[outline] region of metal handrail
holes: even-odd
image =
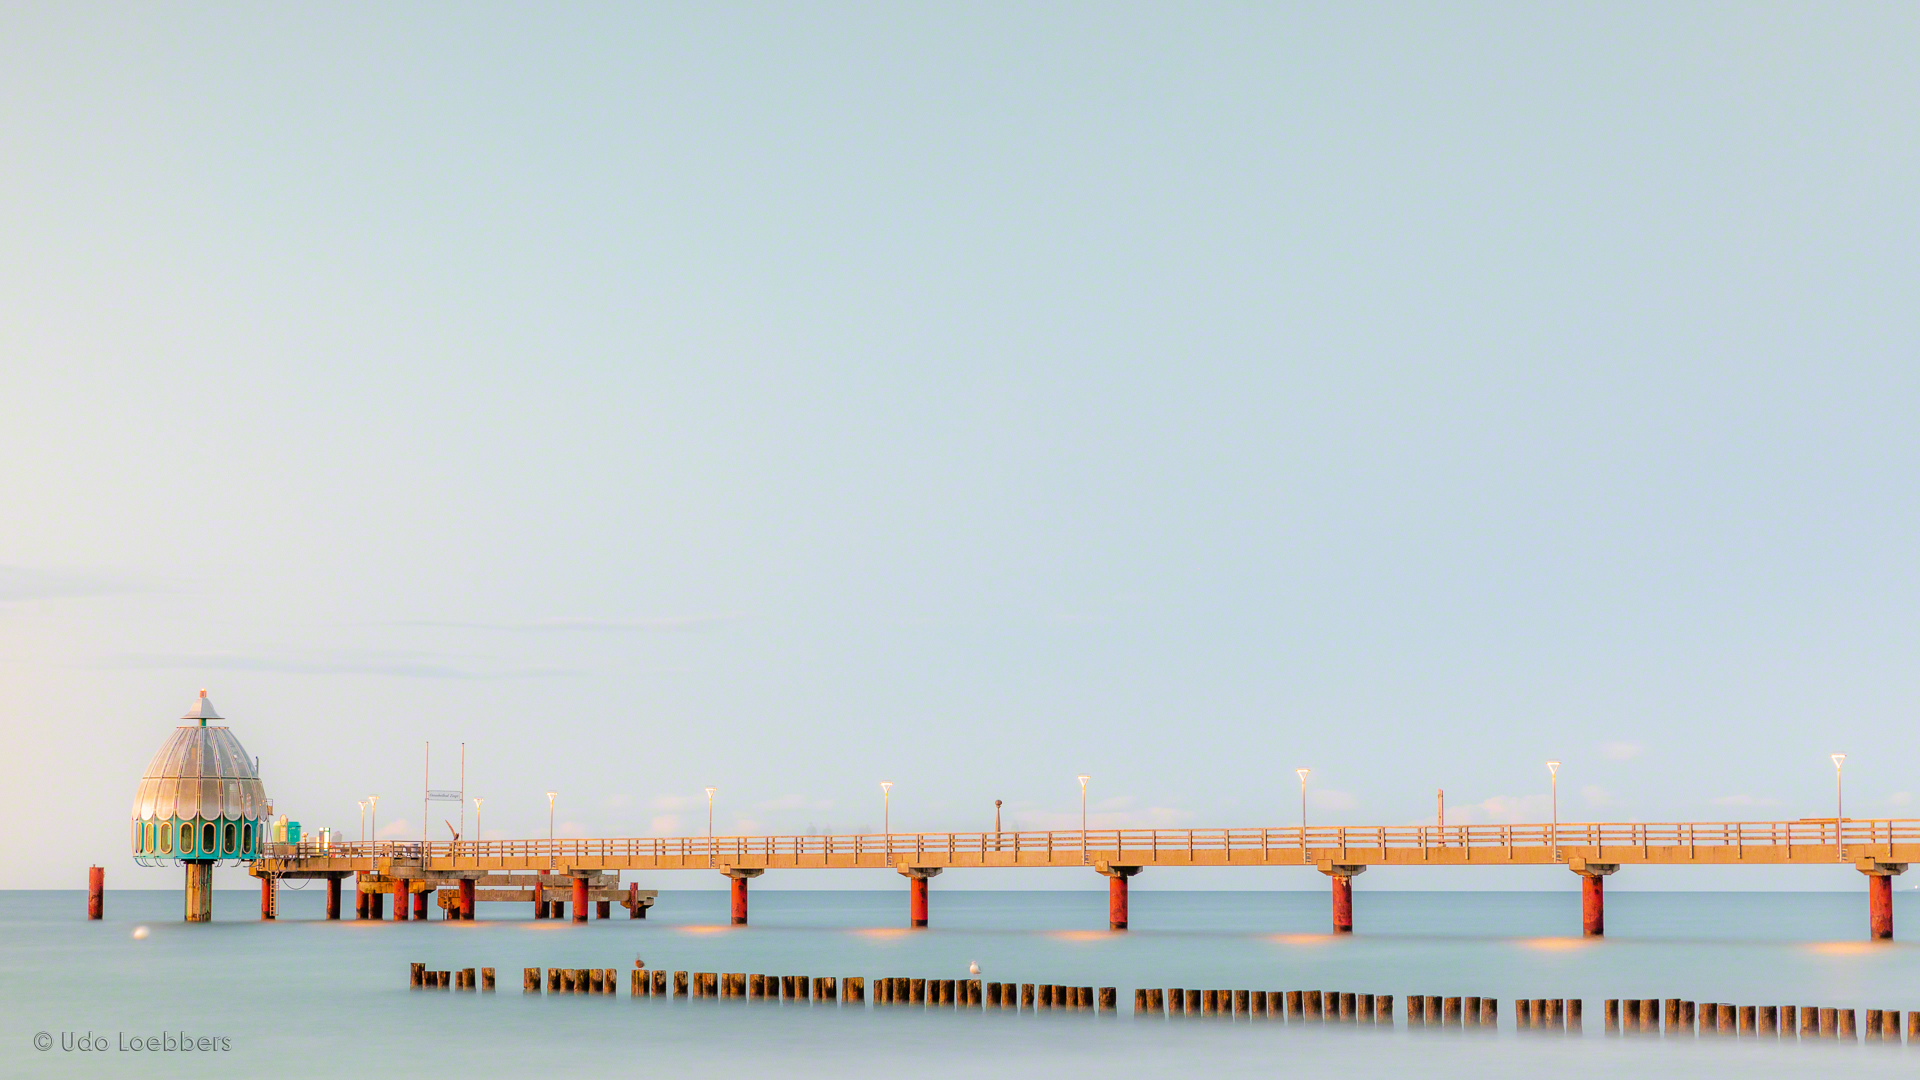
[[[932,853],[937,858],[1043,851],[1085,855],[1180,848],[1192,851],[1322,851],[1545,847],[1601,848],[1623,846],[1647,848],[1825,845],[1872,847],[1920,841],[1920,818],[1669,823],[1594,823],[1416,826],[1323,826],[1235,829],[1132,829],[870,834],[588,838],[468,841],[332,841],[323,848],[317,840],[267,845],[264,853],[271,858],[514,858],[669,857],[743,860],[747,857],[863,857],[883,853],[889,863],[911,863]]]

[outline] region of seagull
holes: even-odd
[[[969,974],[974,975],[978,975],[981,973],[981,969],[977,961],[971,961],[969,967]]]
[[[636,966],[634,967],[645,970],[645,963],[642,957],[637,954],[634,962]]]

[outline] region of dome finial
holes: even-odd
[[[202,689],[193,709],[181,719],[194,719],[200,722],[200,726],[205,727],[208,720],[213,719],[222,719],[208,698],[206,689]]]

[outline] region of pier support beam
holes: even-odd
[[[1104,862],[1095,862],[1095,870],[1109,879],[1109,930],[1128,930],[1129,920],[1129,879],[1143,869],[1139,866],[1117,866]]]
[[[1368,868],[1363,864],[1338,864],[1323,860],[1319,865],[1320,871],[1330,877],[1332,890],[1332,914],[1333,932],[1337,934],[1351,933],[1353,929],[1352,896],[1352,878],[1364,872]]]
[[[913,867],[903,863],[896,867],[897,872],[909,879],[910,887],[910,926],[915,929],[928,927],[928,880],[942,872],[940,867]]]
[[[459,911],[461,920],[471,921],[475,917],[476,895],[476,886],[474,880],[470,878],[464,878],[460,880],[459,893]]]
[[[88,920],[103,920],[104,868],[97,865],[88,867],[88,893],[87,914]]]
[[[741,926],[748,924],[748,880],[764,873],[763,869],[749,868],[723,867],[720,871],[731,880],[731,925]]]
[[[544,890],[544,883],[536,883],[533,888],[534,914],[534,919],[545,919],[549,917],[549,905]],[[544,876],[550,873],[546,870],[540,870],[537,874]]]
[[[385,901],[385,894],[376,891],[367,893],[367,899],[369,918],[373,921],[384,921],[385,917],[384,905]]]
[[[1856,868],[1867,877],[1869,900],[1869,937],[1875,940],[1889,940],[1893,938],[1892,878],[1906,871],[1909,864],[1887,862],[1872,858],[1856,860]]]
[[[212,862],[204,860],[185,861],[185,917],[187,922],[211,922],[211,906]]]
[[[260,917],[262,921],[273,921],[276,916],[276,880],[272,874],[262,874],[260,878],[261,897],[260,902]]]
[[[394,921],[407,921],[409,917],[409,906],[408,901],[410,882],[403,878],[394,878],[391,884],[394,907]]]
[[[326,878],[326,896],[325,919],[337,921],[341,918],[341,902],[342,880],[338,874]]]
[[[573,921],[577,923],[587,923],[589,914],[587,906],[589,893],[588,888],[588,878],[583,875],[573,877],[572,898],[574,909]]]
[[[1582,878],[1582,919],[1584,936],[1604,936],[1604,878],[1619,870],[1619,864],[1589,862],[1583,859],[1575,858],[1568,861],[1569,869]]]
[[[427,918],[429,893],[433,890],[425,890],[412,893],[413,919],[424,922]]]
[[[629,882],[628,898],[626,904],[629,910],[629,919],[639,919],[645,917],[645,909],[639,902],[637,882]]]
[[[355,871],[356,920],[365,920],[369,918],[371,909],[371,895],[363,889],[362,873]]]

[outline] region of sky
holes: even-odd
[[[421,815],[425,744],[434,788],[467,785],[489,839],[547,835],[587,836],[670,835],[723,833],[984,829],[1078,828],[1082,772],[1093,827],[1295,826],[1304,766],[1314,824],[1431,823],[1443,788],[1450,823],[1561,820],[1708,821],[1833,815],[1839,751],[1849,816],[1918,814],[1920,357],[1920,10],[1905,4],[1234,5],[385,5],[369,8],[13,2],[0,12],[0,707],[14,750],[0,761],[1,887],[79,887],[90,861],[117,887],[179,888],[178,871],[133,867],[125,823],[145,765],[203,687],[261,767],[279,813],[356,837],[371,794],[381,836],[447,836],[453,803]],[[1859,888],[1851,870],[1627,870],[1609,888]],[[1572,875],[1543,869],[1371,874],[1361,888],[1572,888]],[[1145,874],[1139,888],[1325,888],[1306,870]],[[948,874],[940,887],[1104,888],[1095,874]],[[900,887],[880,874],[770,874],[757,887]]]

